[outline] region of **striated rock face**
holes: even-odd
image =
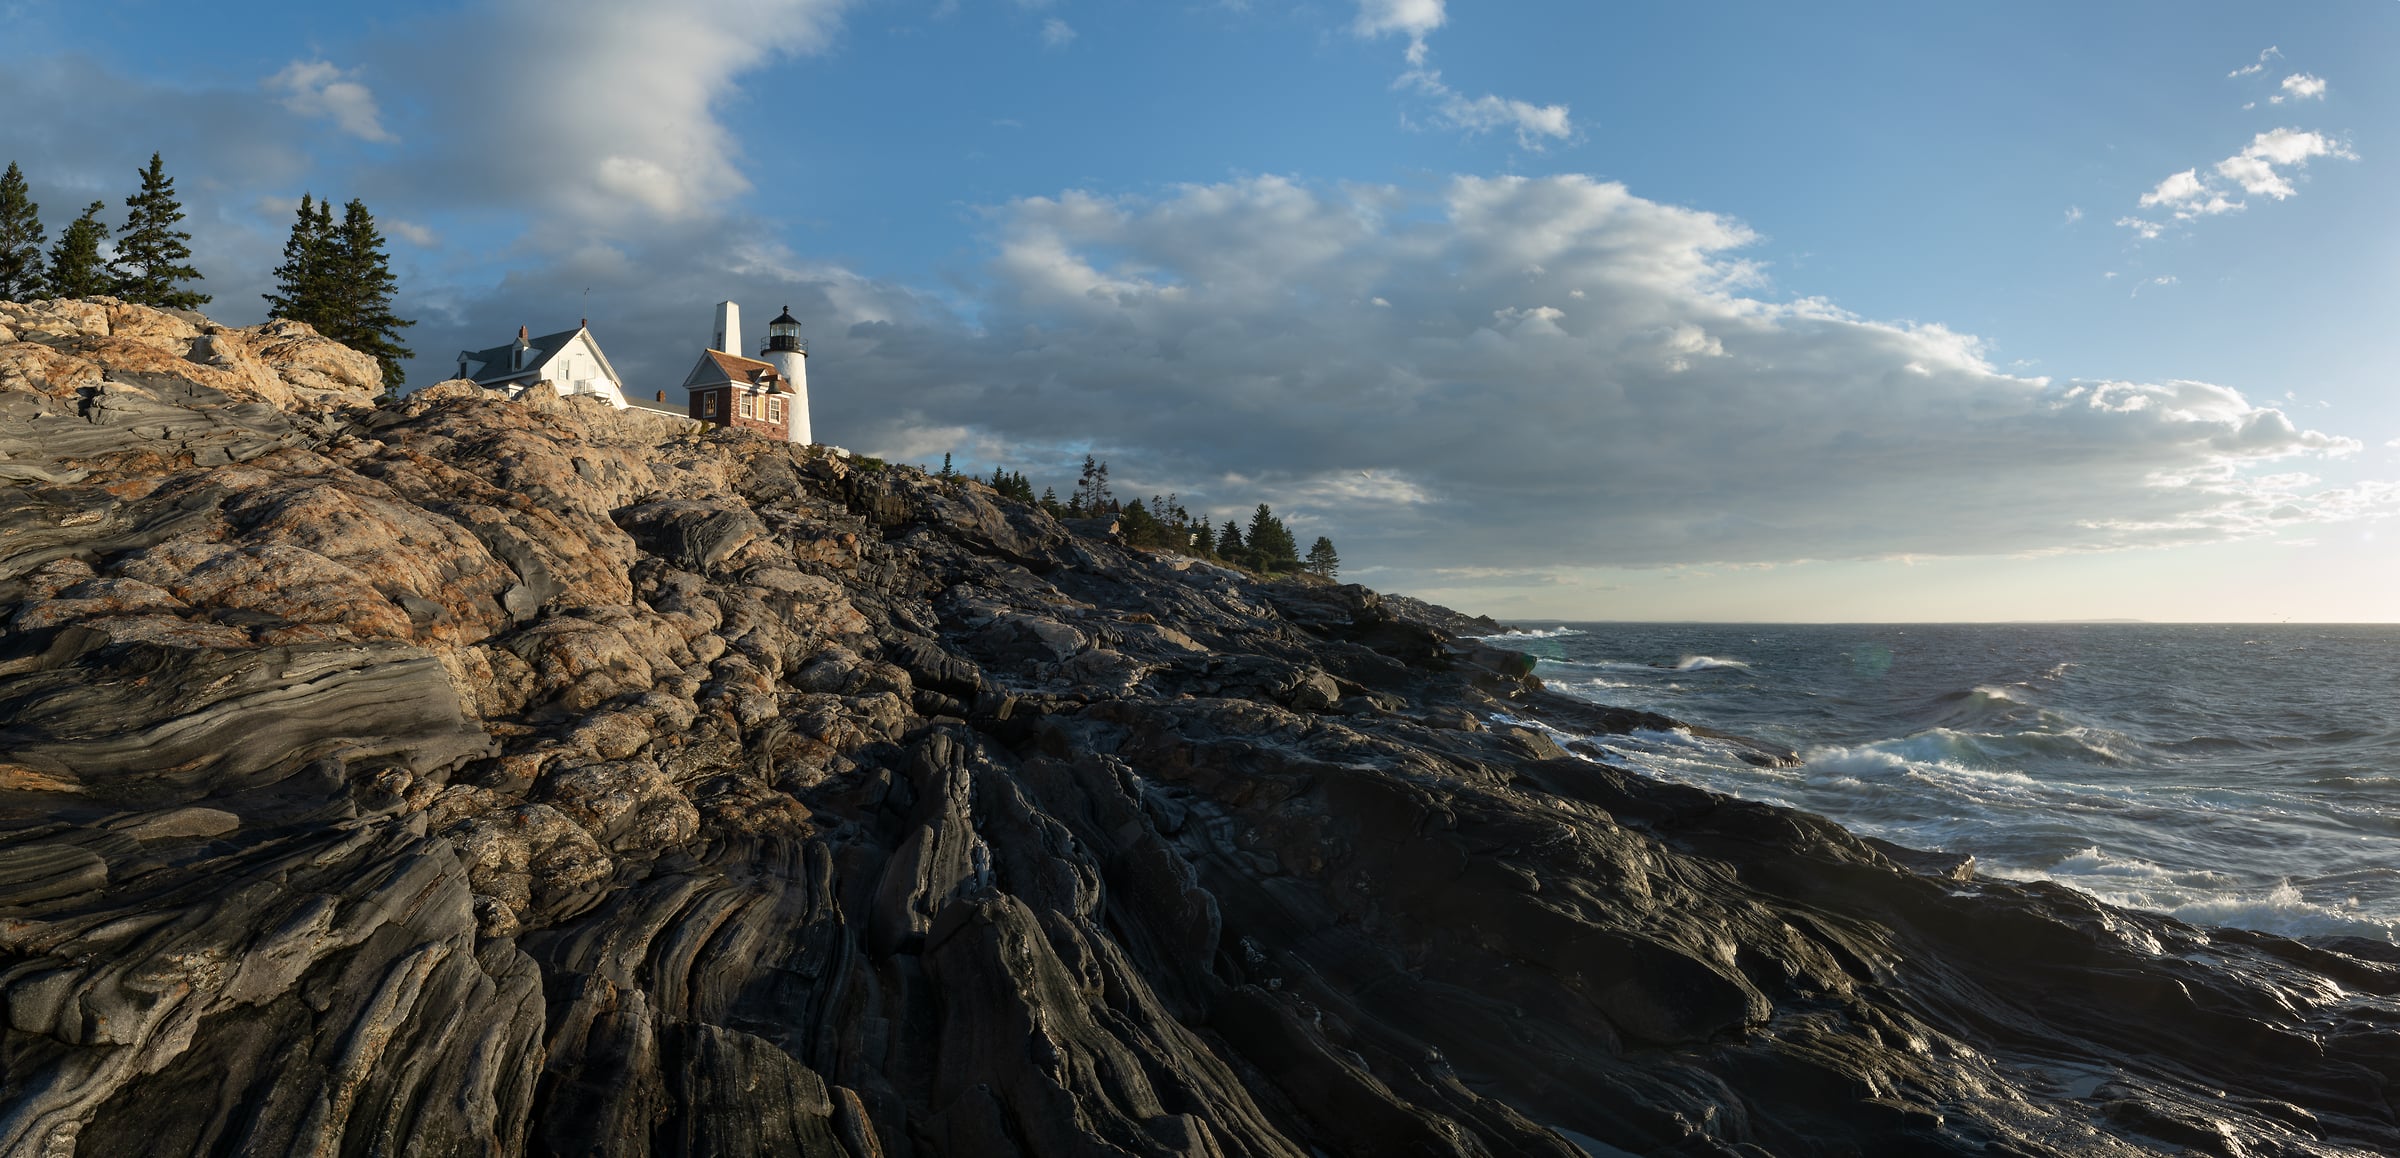
[[[985,490],[725,432],[686,434],[574,401],[510,404],[447,385],[375,410],[373,364],[291,325],[235,331],[107,301],[0,308],[0,714],[0,1154],[1340,1155],[2373,1154],[2400,1150],[2400,969],[2383,946],[2317,947],[2117,911],[2055,886],[2007,884],[1860,842],[1820,819],[1642,779],[1576,737],[1673,723],[1546,694],[1517,654],[1461,643],[1418,609],[1358,588],[1273,584],[1082,538]]]

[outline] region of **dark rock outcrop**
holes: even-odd
[[[1517,654],[1463,640],[1455,619],[1356,587],[1269,583],[1080,536],[983,488],[753,439],[628,423],[585,403],[507,404],[449,385],[373,410],[371,365],[290,325],[235,332],[121,305],[0,308],[0,749],[0,1154],[1356,1155],[2371,1154],[2400,1151],[2400,953],[2190,927],[1861,841],[1820,819],[1640,777],[1592,738],[1675,722],[1547,694]]]

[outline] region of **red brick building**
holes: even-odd
[[[773,363],[731,352],[740,342],[738,307],[729,302],[719,305],[714,348],[705,350],[682,386],[688,393],[688,417],[701,422],[747,430],[783,441],[807,441],[804,386],[794,383]]]
[[[697,421],[749,430],[785,441],[793,441],[793,419],[797,412],[797,401],[782,375],[769,363],[716,350],[706,351],[684,384],[689,396],[687,416]]]

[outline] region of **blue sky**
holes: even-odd
[[[2399,507],[2400,228],[2394,218],[2400,2],[1878,5],[1018,0],[717,0],[680,6],[497,0],[369,11],[298,5],[59,4],[0,2],[0,156],[23,164],[55,232],[86,200],[120,200],[152,148],[180,180],[217,317],[251,322],[297,195],[363,196],[386,224],[414,317],[412,382],[440,378],[450,353],[589,317],[632,389],[669,387],[705,336],[713,300],[741,299],[754,328],[787,300],[808,324],[819,436],[862,450],[1065,477],[1088,448],[1132,485],[1231,513],[1270,500],[1305,534],[1330,533],[1359,580],[1517,617],[1816,619],[2399,619],[2385,519]]]

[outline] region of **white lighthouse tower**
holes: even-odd
[[[789,424],[789,441],[805,445],[813,442],[809,408],[805,343],[801,337],[801,323],[791,316],[787,305],[783,312],[769,323],[767,343],[761,353],[762,359],[772,365],[782,377],[792,397],[789,404],[795,408]]]

